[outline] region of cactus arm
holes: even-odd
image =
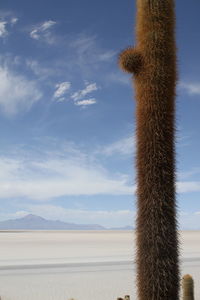
[[[142,56],[140,52],[136,49],[131,47],[129,47],[120,54],[119,59],[119,65],[122,70],[129,73],[134,73],[135,75],[138,74],[141,68],[142,64]]]

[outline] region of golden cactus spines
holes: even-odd
[[[194,284],[192,276],[188,274],[187,274],[183,276],[182,281],[183,298],[183,300],[194,300]]]
[[[129,48],[119,55],[119,66],[127,72],[132,73],[136,92],[136,127],[137,149],[136,157],[137,177],[137,205],[138,209],[136,230],[137,236],[137,276],[138,300],[179,300],[178,238],[177,233],[175,190],[175,145],[174,141],[175,113],[176,62],[176,50],[174,34],[174,0],[137,0],[136,35],[136,48]]]

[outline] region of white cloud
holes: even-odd
[[[19,19],[15,17],[11,18],[10,24],[11,23],[13,25],[17,23]]]
[[[104,154],[108,156],[111,156],[116,153],[118,154],[125,155],[132,155],[134,151],[135,145],[135,139],[134,135],[133,135],[121,139],[113,143],[108,145],[101,148],[99,148],[98,152]]]
[[[177,174],[179,179],[181,180],[182,179],[187,179],[197,175],[200,175],[200,167],[196,167],[194,168],[190,169],[192,170],[180,172]]]
[[[107,74],[106,77],[108,81],[112,83],[116,83],[119,84],[119,83],[127,86],[128,85],[131,89],[132,87],[132,85],[130,76],[124,72],[115,71],[117,72],[109,73]]]
[[[58,98],[57,101],[58,102],[63,102],[67,99],[64,97],[60,97],[62,98]]]
[[[40,151],[40,156],[30,153],[25,153],[16,159],[8,156],[0,157],[0,198],[25,198],[34,199],[40,201],[45,201],[62,196],[97,195],[133,195],[137,187],[129,183],[130,179],[127,174],[119,173],[112,173],[103,167],[97,160],[97,154],[110,155],[116,153],[126,155],[132,151],[133,143],[133,138],[131,137],[125,141],[132,147],[125,147],[122,151],[122,148],[117,146],[108,147],[105,152],[98,152],[93,149],[92,153],[81,151],[72,144],[68,145],[57,150]],[[186,181],[184,182],[177,182],[177,193],[183,193],[200,192],[200,182]],[[121,145],[118,142],[112,145]],[[58,148],[58,142],[56,144]]]
[[[179,146],[182,150],[182,147],[185,147],[191,145],[191,135],[180,135],[182,136],[177,136],[176,139],[178,148]],[[181,131],[181,129],[178,129],[178,131]]]
[[[54,39],[51,34],[49,29],[56,25],[57,23],[55,21],[49,20],[44,22],[40,25],[36,26],[35,27],[30,33],[30,37],[36,40],[41,40],[45,41],[50,44],[54,43]]]
[[[177,192],[180,193],[198,192],[200,191],[200,181],[179,181],[181,182],[177,182]]]
[[[37,39],[35,40],[39,39],[40,35],[39,36],[38,31],[39,30],[35,29],[30,32],[30,36],[34,39]]]
[[[25,63],[28,68],[41,80],[48,79],[55,76],[55,73],[60,75],[59,72],[59,70],[54,67],[51,66],[51,67],[45,65],[45,66],[41,64],[41,63],[36,60],[30,59],[26,59]]]
[[[4,170],[2,171],[0,171],[0,180],[3,180],[5,178],[10,178],[10,180],[14,179],[17,174],[17,173],[20,168],[20,161],[16,160],[18,159],[5,158],[1,158],[0,161],[0,170]]]
[[[75,102],[75,105],[84,107],[90,105],[95,104],[97,102],[95,98],[90,98],[92,99],[89,99],[78,101]]]
[[[82,35],[80,35],[74,39],[73,40],[71,43],[71,47],[75,48],[79,51],[81,52],[85,52],[85,51],[93,46],[95,42],[96,38],[95,36],[91,36],[80,34]]]
[[[86,83],[86,87],[83,89],[78,91],[71,95],[71,98],[75,101],[79,100],[89,94],[93,92],[94,91],[98,90],[97,84],[95,83]]]
[[[180,84],[180,88],[186,89],[185,90],[189,93],[187,94],[196,95],[200,95],[200,83],[195,83],[189,82],[191,83],[181,82]]]
[[[81,70],[85,73],[86,71],[86,73],[90,72],[91,69],[99,69],[99,65],[103,65],[103,63],[107,63],[112,62],[114,57],[116,56],[116,52],[115,51],[102,48],[98,41],[96,36],[93,35],[93,36],[85,34],[80,34],[76,37],[72,39],[74,40],[70,43],[71,48],[73,48],[74,57],[73,64],[77,66]]]
[[[104,62],[112,60],[113,58],[117,53],[118,52],[111,50],[109,50],[103,53],[100,53],[99,56],[98,55],[100,61],[106,61]]]
[[[6,28],[7,22],[3,21],[0,21],[0,36],[1,38],[5,37],[8,33]]]
[[[0,38],[5,38],[9,33],[9,27],[13,26],[14,25],[18,22],[18,18],[14,17],[13,17],[11,12],[4,12],[3,15],[1,11],[0,14]]]
[[[45,21],[40,27],[40,31],[45,31],[55,25],[57,23],[55,21],[49,20],[50,21]]]
[[[34,103],[40,99],[42,95],[38,87],[37,86],[36,82],[29,80],[25,77],[20,74],[12,72],[7,66],[6,68],[3,64],[0,67],[0,108],[6,115],[11,116],[16,114],[22,111],[28,111]]]
[[[71,95],[71,99],[75,100],[74,101],[74,105],[84,107],[97,103],[96,98],[94,98],[84,99],[85,96],[92,93],[93,92],[98,90],[97,84],[95,83],[91,83],[85,82],[85,88],[76,92]]]
[[[29,215],[29,212],[24,210],[19,210],[21,211],[18,211],[11,213],[0,212],[0,221],[2,221],[10,219],[14,219],[21,218],[27,215],[28,213]]]
[[[63,96],[70,88],[71,87],[71,83],[69,82],[61,82],[63,83],[56,84],[56,90],[54,94],[54,98],[59,98]],[[59,101],[61,101],[60,99]]]
[[[53,141],[52,145],[48,144],[47,150],[38,149],[37,153],[29,150],[25,152],[14,151],[16,158],[8,154],[0,157],[0,199],[4,201],[9,198],[20,199],[17,205],[19,211],[28,213],[42,214],[45,218],[60,219],[79,223],[82,222],[92,223],[93,218],[100,221],[94,223],[106,224],[111,220],[110,226],[121,226],[119,224],[123,219],[126,225],[130,223],[126,220],[130,220],[132,212],[126,211],[88,211],[82,208],[70,209],[49,205],[48,200],[52,200],[56,201],[56,197],[88,195],[86,196],[103,195],[133,195],[137,187],[130,183],[130,178],[127,174],[111,172],[102,166],[101,162],[98,158],[99,153],[108,156],[112,154],[126,155],[132,152],[133,148],[133,137],[123,138],[131,146],[123,149],[115,145],[124,145],[123,139],[107,146],[109,148],[104,147],[104,152],[94,149],[90,152],[81,150],[72,143],[59,145],[58,140]],[[196,211],[192,216],[191,213],[181,213],[179,217],[179,222],[182,228],[189,229],[196,228],[198,224],[197,219],[200,215],[200,211]],[[200,181],[182,181],[177,183],[177,193],[191,193],[200,191]],[[29,199],[43,204],[29,205]],[[0,218],[4,216],[1,213]],[[19,203],[23,203],[20,207]],[[116,219],[116,225],[114,224]]]
[[[70,154],[66,152],[66,157],[62,157],[60,153],[56,152],[51,155],[44,153],[42,161],[35,158],[31,155],[31,160],[22,157],[17,159],[16,161],[7,157],[0,157],[0,198],[12,198],[23,197],[42,201],[62,196],[79,195],[130,195],[134,193],[134,187],[127,183],[127,177],[122,174],[111,174],[100,165],[90,160],[89,156],[75,151],[73,148]]]

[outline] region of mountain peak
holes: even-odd
[[[29,221],[34,221],[45,220],[45,219],[39,216],[32,214],[28,214],[22,218],[21,219]]]

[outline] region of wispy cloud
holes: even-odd
[[[94,69],[98,67],[101,63],[107,63],[112,62],[114,58],[116,55],[116,51],[114,51],[110,49],[104,49],[100,44],[96,36],[95,35],[91,35],[83,34],[84,33],[80,34],[71,41],[70,46],[73,50],[74,55],[74,59],[73,64],[79,67],[84,73],[92,69]]]
[[[178,193],[182,193],[199,192],[200,190],[200,181],[179,181],[181,182],[177,182],[177,191]]]
[[[179,84],[180,88],[184,89],[188,94],[193,95],[200,95],[200,83],[196,82],[195,83],[193,82],[182,82]]]
[[[49,20],[50,21],[46,21],[39,27],[39,31],[46,31],[47,30],[56,24],[56,22],[55,21]]]
[[[66,94],[66,92],[70,89],[71,85],[71,83],[69,82],[61,82],[63,83],[56,84],[56,91],[54,93],[54,98],[55,98],[59,101],[64,98],[61,97]]]
[[[187,179],[197,175],[200,175],[200,167],[197,167],[193,168],[191,170],[187,171],[178,172],[178,177],[180,180],[183,179]]]
[[[108,156],[112,156],[112,155],[117,153],[118,154],[127,156],[128,155],[132,155],[134,151],[135,145],[135,139],[134,135],[133,135],[121,139],[103,147],[99,148],[99,150],[98,150],[100,153]]]
[[[40,158],[31,155],[31,160],[27,159],[28,155],[18,157],[16,161],[12,158],[6,157],[5,156],[0,158],[0,198],[12,198],[23,197],[37,200],[44,201],[63,196],[88,195],[132,195],[135,188],[127,183],[127,177],[122,174],[115,174],[111,173],[100,164],[90,159],[90,156],[76,151],[72,148],[64,157],[58,151],[51,154],[44,152]]]
[[[133,195],[137,187],[129,183],[131,181],[129,175],[122,173],[110,171],[107,167],[103,167],[102,162],[102,157],[108,159],[112,154],[124,156],[131,154],[133,150],[134,137],[129,136],[106,146],[100,151],[101,147],[94,147],[90,151],[76,146],[72,143],[64,144],[60,146],[58,141],[55,140],[52,145],[45,145],[44,149],[40,148],[38,152],[28,149],[24,152],[15,151],[10,156],[8,151],[7,155],[0,156],[0,199],[19,198],[24,199],[26,203],[18,207],[21,214],[28,212],[40,214],[44,217],[74,221],[79,220],[92,222],[92,219],[95,215],[97,220],[101,223],[104,218],[106,225],[110,216],[112,223],[127,219],[125,225],[133,213],[129,211],[96,211],[96,213],[82,209],[71,210],[54,205],[46,204],[48,200],[55,201],[59,197],[76,196],[85,195],[89,196],[102,195]],[[185,193],[200,192],[200,181],[181,181],[177,183],[177,192],[181,194]],[[189,223],[189,217],[183,214],[179,217],[184,227]],[[30,200],[40,204],[30,204]],[[199,210],[194,214],[199,217]],[[71,214],[71,219],[67,217]]]
[[[57,68],[55,71],[55,67],[49,66],[50,65],[45,66],[41,63],[36,60],[30,59],[26,59],[24,63],[33,73],[33,74],[37,76],[37,78],[44,80],[45,78],[45,80],[55,76],[55,72],[57,74],[59,74],[59,72]]]
[[[97,103],[96,99],[94,98],[90,98],[92,99],[89,99],[77,101],[75,103],[76,106],[82,106],[83,107]]]
[[[4,21],[0,21],[0,36],[1,38],[5,37],[8,33],[7,29],[6,28],[7,22]]]
[[[130,76],[127,74],[121,72],[117,70],[116,72],[111,72],[106,75],[106,77],[109,82],[118,84],[127,85],[125,86],[129,85],[130,88],[132,88],[131,85],[132,85]]]
[[[11,24],[13,25],[17,23],[19,19],[16,17],[12,17],[10,21]]]
[[[18,22],[18,18],[13,16],[13,14],[11,12],[7,11],[8,12],[4,11],[5,12],[0,11],[0,38],[5,38],[9,33],[9,29]]]
[[[8,177],[12,180],[16,176],[18,171],[20,168],[20,161],[16,159],[8,158],[4,157],[6,158],[0,159],[0,169],[4,171],[2,172],[0,172],[0,180],[2,180],[7,177]]]
[[[191,135],[185,135],[187,134],[179,136],[176,137],[177,145],[179,147],[182,149],[182,147],[185,147],[190,145],[191,143]]]
[[[96,83],[93,83],[85,82],[85,88],[77,91],[75,92],[71,95],[71,99],[73,100],[75,105],[77,106],[84,107],[91,105],[98,103],[97,102],[96,98],[92,97],[93,98],[84,99],[84,97],[98,90],[99,89]]]
[[[19,211],[12,212],[8,213],[10,212],[2,212],[1,210],[0,215],[0,220],[2,221],[10,219],[14,219],[21,218],[27,215],[28,213],[29,215],[29,211],[23,210],[17,210]]]
[[[82,107],[84,107],[97,103],[97,102],[96,98],[87,98],[85,99],[84,97],[93,92],[97,90],[98,90],[97,84],[95,83],[91,83],[85,82],[85,88],[77,91],[70,95],[69,97],[72,101],[73,100],[74,105]],[[57,102],[63,102],[67,100],[66,98],[66,94],[72,86],[71,82],[61,82],[55,86],[56,89],[54,93],[53,98],[56,99]]]
[[[108,50],[102,53],[99,53],[98,58],[100,61],[105,62],[112,60],[113,58],[117,53],[117,52],[112,50]]]
[[[30,37],[36,40],[41,40],[46,42],[50,44],[54,43],[54,39],[52,35],[51,34],[50,29],[58,23],[54,22],[56,21],[48,20],[39,25],[35,26],[30,33]]]
[[[95,83],[86,83],[86,84],[85,88],[76,92],[71,95],[71,97],[74,101],[82,99],[82,98],[91,93],[94,91],[98,90],[97,84]]]
[[[35,81],[31,81],[24,76],[11,70],[6,66],[2,64],[0,67],[0,106],[1,110],[5,115],[10,116],[15,115],[20,112],[24,111],[28,111],[34,103],[38,101],[41,98],[42,94]]]

